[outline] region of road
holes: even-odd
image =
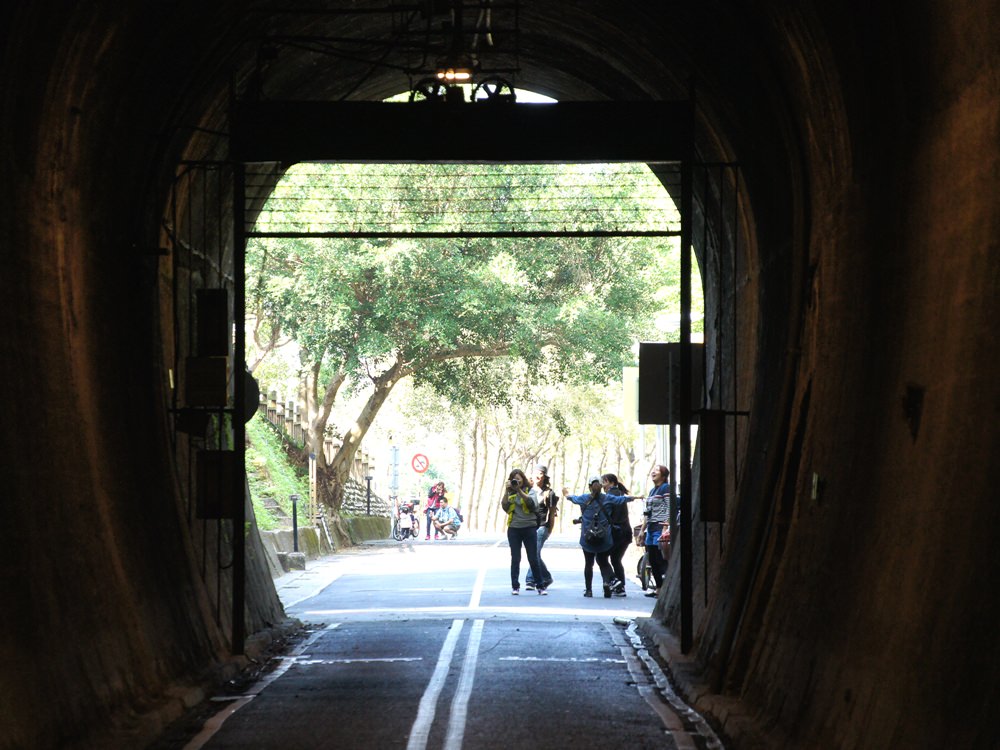
[[[507,541],[461,536],[455,541],[368,544],[277,583],[288,613],[309,624],[312,633],[258,682],[240,694],[217,697],[218,711],[186,746],[190,750],[201,748],[387,748],[469,750],[492,748],[670,748],[721,747],[705,724],[679,706],[683,720],[668,702],[677,703],[659,666],[647,652],[633,621],[650,613],[654,600],[643,596],[634,576],[628,581],[628,597],[607,599],[582,597],[582,554],[574,538],[550,540],[543,553],[555,581],[546,597],[524,590],[516,597],[511,594]]]

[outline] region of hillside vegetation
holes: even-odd
[[[289,497],[297,493],[303,502],[309,495],[308,477],[305,470],[292,465],[284,449],[282,440],[271,425],[258,412],[247,425],[246,432],[248,441],[246,453],[247,476],[255,515],[259,526],[264,531],[291,525],[292,504]],[[275,502],[280,510],[275,509],[270,501]],[[300,500],[300,523],[302,505]]]

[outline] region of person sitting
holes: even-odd
[[[462,522],[461,521],[455,509],[450,506],[446,498],[442,498],[441,505],[435,515],[433,521],[435,531],[444,534],[446,539],[454,539]]]

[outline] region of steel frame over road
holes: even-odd
[[[247,167],[259,163],[289,165],[299,162],[374,163],[452,163],[540,164],[551,163],[675,163],[680,167],[680,194],[671,195],[680,208],[681,268],[680,393],[691,393],[691,302],[693,190],[693,100],[681,102],[563,102],[552,104],[516,104],[508,102],[422,102],[418,103],[265,101],[236,103],[232,113],[229,160],[233,161],[234,321],[245,318],[245,253],[247,236]],[[692,408],[687,399],[680,399],[680,508],[681,650],[686,653],[692,648],[693,596],[691,561],[691,442]],[[245,637],[245,538],[238,532],[234,535],[233,652],[242,653]],[[237,454],[233,482],[234,497],[242,497],[245,485],[244,425],[234,419],[233,442]],[[244,504],[237,502],[233,528],[242,529],[246,521]],[[234,362],[245,362],[245,340],[236,335]],[[234,378],[234,398],[237,405],[245,401],[243,378]]]

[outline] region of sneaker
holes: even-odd
[[[533,582],[527,582],[526,585],[526,589],[529,590],[535,590],[535,586]]]
[[[547,595],[547,591],[544,587],[540,587],[538,588],[537,589],[537,593],[540,595]]]
[[[585,589],[584,593],[583,591],[583,596],[588,598],[592,598],[593,594],[591,589]]]
[[[619,589],[613,589],[612,594],[615,597],[619,598],[623,598],[627,596],[627,595],[623,587]]]
[[[604,598],[611,598],[611,590],[609,586],[605,585],[603,589]]]
[[[517,588],[513,588],[512,591],[512,595],[516,596],[519,595],[519,589]]]
[[[652,597],[657,597],[657,592],[655,591],[649,591],[644,594],[644,596],[654,598]]]
[[[543,585],[546,589],[547,588],[551,586],[554,580],[550,578],[543,581]]]
[[[430,536],[428,535],[429,536],[425,536],[425,540],[430,540]]]

